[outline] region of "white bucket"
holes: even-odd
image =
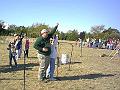
[[[62,54],[61,60],[61,64],[67,64],[69,61],[69,55],[67,54]]]

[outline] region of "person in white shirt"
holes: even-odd
[[[46,77],[47,77],[52,81],[56,80],[54,77],[55,63],[55,61],[57,57],[57,46],[58,40],[58,36],[54,35],[53,39],[51,41],[51,50],[50,59],[50,63],[48,68],[46,72]]]
[[[18,34],[16,34],[15,37],[14,44],[15,42],[16,54],[16,60],[18,60],[20,54],[20,50],[21,44],[20,38]]]

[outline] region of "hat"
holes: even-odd
[[[41,34],[48,32],[48,30],[44,29],[41,31]]]
[[[18,36],[18,34],[14,34],[14,36]]]

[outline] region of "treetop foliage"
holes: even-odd
[[[2,20],[0,20],[0,35],[14,35],[15,33],[18,34],[23,33],[29,37],[35,38],[39,36],[40,35],[40,31],[43,29],[51,29],[54,27],[49,27],[51,26],[44,24],[46,23],[41,24],[43,23],[35,23],[30,26],[26,27],[25,26],[9,25],[9,28],[8,29],[4,29],[5,26],[4,25],[5,22]],[[97,26],[92,26],[90,32],[88,33],[87,34],[84,30],[85,34],[85,38],[100,38],[104,40],[110,38],[119,38],[120,40],[120,31],[117,29],[111,28],[111,27],[107,29],[105,29],[105,25],[95,25]],[[79,30],[75,30],[76,29],[72,30],[68,30],[67,33],[61,32],[63,31],[58,31],[57,29],[56,34],[58,34],[60,40],[71,40],[73,41],[78,40],[79,36],[80,38],[80,32],[77,31]]]

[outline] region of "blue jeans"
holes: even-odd
[[[50,78],[53,78],[54,74],[55,66],[55,58],[50,58],[50,63],[46,72],[46,76],[48,76],[49,74]]]
[[[17,65],[17,63],[15,55],[13,55],[13,54],[10,50],[9,53],[9,61],[10,59],[9,63],[11,67],[12,65],[12,58],[14,61],[16,67]]]

